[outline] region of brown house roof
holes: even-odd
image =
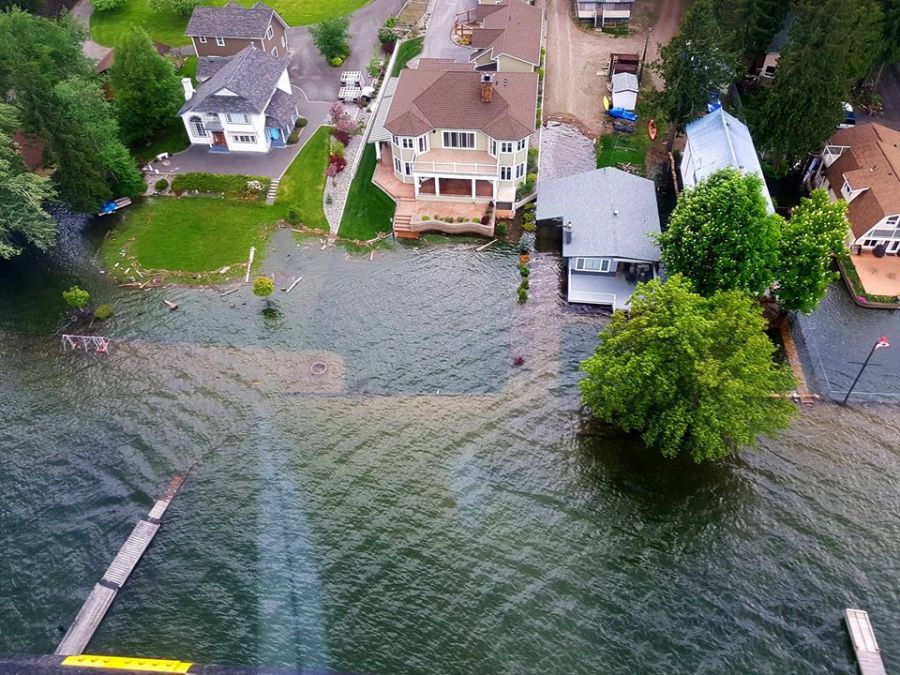
[[[471,46],[481,50],[493,50],[494,59],[503,53],[536,66],[540,65],[540,55],[542,28],[542,10],[521,0],[502,0],[498,5],[479,5],[475,15],[480,21],[480,27],[473,29],[471,40]]]
[[[384,126],[391,133],[402,136],[417,136],[434,129],[481,130],[497,140],[520,140],[534,133],[538,82],[536,73],[496,73],[490,103],[483,103],[481,93],[481,74],[471,66],[462,71],[459,64],[424,59],[417,69],[403,69]]]
[[[900,213],[900,132],[890,129],[879,124],[865,124],[837,131],[828,142],[831,146],[848,146],[834,163],[826,169],[826,176],[836,195],[840,195],[845,179],[853,190],[867,190],[848,204],[848,216],[854,236],[860,237],[885,216]]]

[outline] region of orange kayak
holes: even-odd
[[[657,136],[657,126],[654,119],[650,119],[648,123],[648,135],[651,140],[655,140]]]

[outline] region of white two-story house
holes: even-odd
[[[195,90],[189,78],[184,78],[185,102],[178,114],[182,119],[192,144],[207,146],[211,152],[267,152],[274,147],[284,147],[299,116],[297,104],[288,75],[288,60],[248,46],[233,57],[218,57],[214,62],[215,67],[204,74],[206,78]]]
[[[900,132],[875,123],[838,130],[829,140],[821,156],[821,164],[812,179],[812,187],[827,189],[832,199],[842,199],[848,203],[847,216],[851,226],[851,233],[847,243],[852,252],[873,252],[900,256]]]
[[[383,126],[390,138],[376,143],[376,153],[380,161],[391,163],[396,180],[413,186],[415,199],[494,201],[499,209],[511,209],[515,200],[516,188],[526,180],[528,151],[535,126],[538,77],[533,72],[478,72],[469,64],[422,58],[417,69],[404,69],[396,83]]]

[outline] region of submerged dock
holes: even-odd
[[[116,596],[119,589],[123,586],[145,552],[159,529],[163,515],[185,480],[186,475],[178,475],[173,478],[162,496],[155,503],[150,512],[138,522],[104,574],[88,596],[62,640],[54,653],[65,656],[81,654],[87,646],[103,619]]]
[[[886,675],[886,671],[883,663],[878,645],[867,612],[862,610],[849,608],[844,611],[846,624],[849,632],[861,675]]]

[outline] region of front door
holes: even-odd
[[[226,138],[224,132],[218,131],[212,131],[212,146],[227,146]]]

